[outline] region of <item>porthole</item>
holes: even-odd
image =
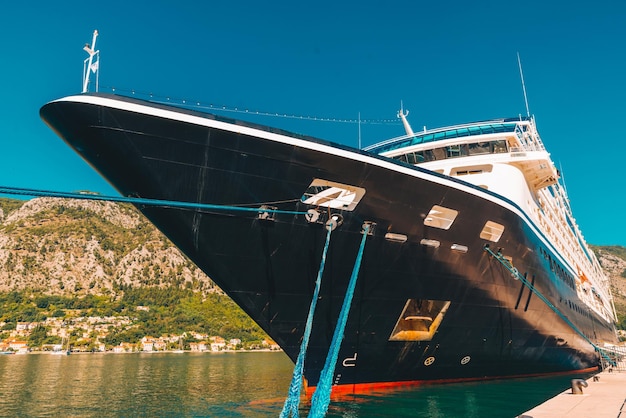
[[[431,356],[424,360],[424,364],[425,366],[429,366],[433,364],[435,361],[435,357]]]
[[[471,357],[469,356],[465,356],[460,360],[460,364],[463,365],[465,365],[469,363],[471,359]]]

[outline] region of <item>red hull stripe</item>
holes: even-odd
[[[461,378],[451,379],[423,380],[388,382],[379,382],[354,384],[336,385],[332,386],[332,395],[359,394],[365,394],[380,391],[397,389],[407,387],[412,387],[424,385],[432,385],[467,382],[517,378],[543,377],[583,373],[587,374],[600,371],[597,367],[564,372],[544,373],[504,376],[500,376],[485,378]],[[315,390],[315,387],[306,386],[306,396],[310,398]]]

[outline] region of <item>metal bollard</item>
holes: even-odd
[[[578,394],[582,395],[583,393],[582,387],[588,387],[588,383],[585,380],[581,379],[573,379],[571,380],[572,394],[578,395],[576,394]]]

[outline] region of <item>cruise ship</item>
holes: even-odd
[[[570,373],[593,373],[601,364],[604,344],[616,344],[615,314],[609,283],[574,219],[565,189],[558,183],[560,175],[543,144],[532,117],[503,118],[414,132],[403,109],[398,113],[407,134],[363,149],[358,149],[269,127],[180,107],[118,95],[87,92],[90,71],[96,69],[93,34],[82,94],[62,98],[43,105],[39,115],[58,135],[135,206],[226,293],[298,364],[303,360],[304,377],[309,393],[330,376],[333,393],[351,393],[407,385]]]
[[[331,342],[358,253],[362,250],[361,263],[333,376],[334,392],[356,392],[390,386],[590,371],[598,368],[603,344],[616,342],[615,315],[608,280],[577,226],[557,171],[531,117],[502,118],[413,133],[404,112],[400,112],[407,135],[360,149],[201,112],[111,94],[87,93],[54,100],[41,108],[41,118],[124,196],[162,201],[189,202],[187,208],[137,204],[139,209],[277,342],[294,362],[300,349],[324,249],[327,253],[303,371],[310,390],[317,385]]]

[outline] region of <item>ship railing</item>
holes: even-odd
[[[507,135],[514,132],[520,141],[525,147],[527,144],[535,148],[528,148],[527,151],[534,150],[544,150],[541,141],[533,140],[537,135],[530,133],[530,123],[527,119],[523,118],[519,120],[505,119],[497,119],[456,125],[436,128],[427,130],[425,126],[423,131],[413,133],[381,141],[363,148],[363,150],[372,152],[374,150],[378,153],[384,153],[392,149],[384,149],[380,150],[380,148],[406,140],[424,136],[438,134],[449,131],[449,132],[464,130],[471,128],[489,125],[516,124],[515,130],[506,130]],[[454,138],[459,138],[468,136],[472,136],[502,134],[506,132],[495,131],[490,133],[485,132],[466,135],[462,135],[454,136]],[[430,142],[434,142],[431,140],[427,140],[419,143]],[[403,146],[393,147],[395,148],[402,148]],[[535,142],[538,145],[530,145]],[[438,138],[442,140],[447,138]]]
[[[544,146],[536,129],[531,122],[526,122],[524,123],[518,123],[515,131],[518,138],[520,142],[526,151],[545,151],[545,146]]]
[[[561,211],[553,199],[553,194],[547,190],[543,190],[539,192],[545,195],[540,201],[544,207],[544,213],[539,215],[543,220],[544,226],[557,232],[551,236],[558,242],[563,242],[563,247],[567,242],[567,247],[573,249],[573,253],[570,257],[577,263],[578,267],[588,272],[593,272],[594,276],[599,275],[600,271],[597,266],[587,254],[588,251],[582,246],[587,244],[578,236],[577,231],[568,225],[565,218],[566,214]],[[557,189],[555,193],[559,194]]]
[[[601,357],[600,355],[601,361],[602,369],[611,372],[615,371],[622,372],[626,371],[626,346],[606,346],[598,349],[600,351]]]
[[[602,293],[603,301],[609,300],[605,290],[606,285],[597,279],[597,275],[593,265],[585,255],[582,248],[577,243],[571,229],[564,227],[561,219],[555,219],[554,215],[558,216],[558,212],[554,212],[555,208],[550,199],[543,199],[544,207],[547,210],[543,213],[538,213],[540,224],[544,233],[553,241],[555,246],[565,257],[569,262],[573,268],[575,266],[588,272],[587,275],[591,283],[598,291]],[[598,307],[595,298],[590,302],[582,290],[577,290],[578,295],[582,301],[603,317],[607,319],[611,316],[602,302]]]

